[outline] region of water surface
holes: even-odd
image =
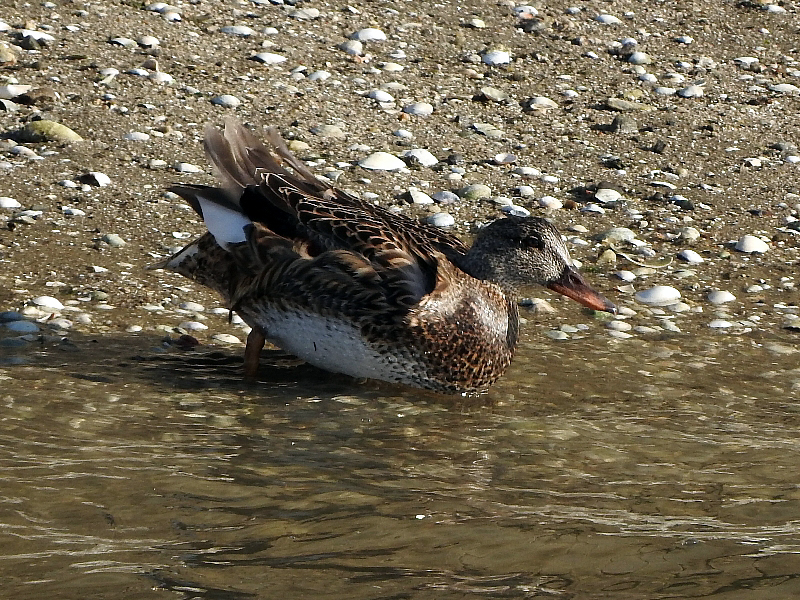
[[[49,343],[20,357],[3,348],[0,380],[0,573],[6,598],[340,598],[344,599],[548,597],[563,598],[775,598],[800,596],[800,412],[796,401],[800,380],[795,340],[728,337],[702,341],[689,337],[618,343],[597,337],[557,344],[538,334],[526,337],[511,371],[486,396],[456,399],[334,376],[270,356],[277,366],[263,368],[257,386],[241,382],[236,352],[185,352],[160,347],[157,337],[75,338],[68,344]]]

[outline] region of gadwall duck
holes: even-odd
[[[481,229],[470,248],[452,234],[359,199],[316,178],[304,163],[293,156],[275,128],[266,129],[266,147],[247,128],[233,120],[226,120],[223,132],[209,125],[205,132],[204,148],[222,186],[179,185],[170,189],[185,199],[203,219],[209,231],[159,265],[216,290],[252,329],[245,348],[245,374],[254,377],[265,339],[320,369],[449,393],[482,390],[494,382],[508,369],[518,340],[519,316],[516,298],[524,287],[538,283],[596,310],[614,312],[614,306],[588,284],[574,268],[560,233],[547,220],[535,217],[504,217]]]

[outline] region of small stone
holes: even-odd
[[[707,325],[711,328],[729,328],[733,326],[732,322],[722,319],[714,319]]]
[[[142,132],[130,132],[123,135],[122,138],[127,141],[142,142],[150,140],[150,135],[146,133]]]
[[[558,199],[552,196],[543,196],[537,200],[538,204],[543,208],[547,210],[555,210],[563,208],[563,203]]]
[[[689,243],[692,243],[700,239],[701,236],[700,231],[693,227],[685,227],[680,230],[679,235],[679,239],[683,240]]]
[[[242,344],[241,340],[237,337],[230,334],[223,333],[212,335],[210,339],[214,342],[226,344]]]
[[[427,217],[425,220],[426,223],[439,227],[452,227],[455,223],[455,219],[450,213],[446,212],[438,212],[440,213],[435,213]]]
[[[429,205],[434,203],[434,200],[427,194],[416,188],[413,187],[409,189],[408,194],[409,198],[413,204],[420,205]]]
[[[392,103],[396,100],[392,95],[385,91],[377,89],[373,89],[368,93],[368,97],[380,103]]]
[[[593,236],[599,241],[614,245],[621,243],[632,243],[636,238],[636,234],[631,229],[623,227],[615,227]]]
[[[604,25],[617,25],[623,23],[619,18],[609,14],[600,14],[595,17],[595,21]]]
[[[621,114],[616,116],[609,127],[609,130],[614,133],[625,134],[634,134],[639,132],[639,128],[637,122],[631,117],[627,115]]]
[[[189,311],[194,312],[205,312],[205,307],[201,304],[196,302],[188,301],[179,304],[179,308]]]
[[[21,204],[13,198],[7,197],[0,197],[0,209],[7,209],[20,208]]]
[[[644,52],[637,51],[630,54],[627,60],[630,64],[639,65],[651,64],[652,60],[650,56]]]
[[[326,138],[336,138],[340,139],[345,137],[345,134],[341,128],[335,125],[327,124],[323,124],[311,128],[311,133]]]
[[[594,195],[595,200],[603,204],[605,204],[619,201],[622,197],[622,194],[618,191],[612,188],[601,188],[597,189]]]
[[[386,41],[387,38],[385,33],[379,29],[375,28],[364,28],[351,34],[350,39],[362,42],[375,42]]]
[[[144,48],[154,48],[160,45],[160,41],[156,37],[148,35],[140,36],[137,41],[138,45]]]
[[[402,111],[407,114],[410,114],[416,116],[422,116],[424,117],[429,116],[433,113],[434,107],[430,103],[424,102],[414,102],[416,103],[409,104],[403,107]]]
[[[438,159],[428,150],[419,148],[415,148],[406,151],[402,153],[402,157],[404,157],[409,164],[416,164],[425,167],[430,167],[439,163]]]
[[[207,330],[208,326],[198,321],[187,321],[179,324],[178,328],[187,331],[200,331]]]
[[[174,169],[179,172],[184,173],[197,173],[204,172],[202,168],[196,165],[189,163],[183,162],[179,162],[174,165]]]
[[[83,141],[83,138],[70,128],[56,122],[48,120],[40,120],[30,122],[21,129],[19,133],[21,141],[37,143],[49,141],[63,143]]]
[[[279,64],[287,61],[287,57],[278,54],[267,52],[261,52],[251,56],[250,59],[264,64],[270,65]]]
[[[104,173],[97,171],[92,171],[79,177],[79,182],[98,187],[107,187],[111,182],[110,177]]]
[[[775,92],[789,94],[796,94],[800,93],[800,88],[792,84],[786,83],[779,83],[781,84],[770,85],[768,89]]]
[[[639,303],[655,306],[663,306],[673,303],[681,297],[680,291],[670,286],[659,285],[649,289],[637,292],[634,297]]]
[[[489,186],[482,184],[471,184],[457,191],[458,196],[467,200],[476,200],[480,198],[491,197],[491,189]]]
[[[569,335],[563,331],[557,330],[549,330],[544,333],[549,337],[554,340],[565,340],[569,339]]]
[[[498,50],[492,50],[481,55],[482,62],[488,66],[495,66],[507,64],[511,62],[511,57],[510,52]]]
[[[231,26],[226,26],[220,27],[219,31],[225,34],[242,37],[249,37],[257,33],[251,28],[247,26],[237,25],[233,25]]]
[[[444,190],[435,193],[432,197],[434,201],[440,204],[453,204],[459,201],[459,197],[454,193],[448,190]]]
[[[225,108],[236,108],[241,104],[241,100],[234,96],[229,94],[225,94],[216,96],[211,99],[211,103],[215,105],[221,106]]]
[[[632,272],[628,270],[622,270],[614,273],[614,275],[623,281],[627,282],[631,282],[635,280],[637,276]]]
[[[358,162],[358,165],[365,169],[374,170],[394,171],[406,168],[406,163],[396,156],[383,151],[372,154]]]
[[[525,208],[524,207],[512,204],[501,206],[501,211],[506,214],[517,217],[526,217],[530,216],[530,211]]]
[[[698,253],[693,250],[689,249],[685,249],[678,253],[677,257],[691,264],[699,264],[704,262],[704,259]]]
[[[752,235],[743,235],[738,241],[735,246],[735,250],[745,253],[765,253],[769,250],[769,246],[764,241],[757,237]]]
[[[691,85],[677,91],[677,95],[684,98],[690,98],[701,97],[704,95],[704,91],[702,87],[698,85]]]
[[[5,323],[5,328],[15,333],[24,334],[35,333],[39,331],[39,327],[36,323],[29,321],[23,320],[14,321]]]
[[[509,94],[504,91],[490,86],[487,86],[480,89],[480,97],[485,100],[499,103],[507,101],[509,98]]]
[[[102,241],[108,244],[109,246],[117,248],[125,246],[126,244],[125,240],[117,234],[111,233],[102,236]]]
[[[707,298],[712,304],[722,304],[736,300],[736,298],[733,294],[728,291],[722,290],[713,290],[708,293]]]
[[[559,107],[557,103],[551,99],[543,96],[537,96],[526,100],[523,104],[523,110],[531,112],[544,112],[550,109],[553,109]]]
[[[339,45],[339,49],[343,50],[347,54],[351,56],[361,56],[363,53],[363,43],[358,40],[348,40]]]

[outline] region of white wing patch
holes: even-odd
[[[247,240],[243,228],[253,223],[246,216],[239,212],[222,206],[217,203],[198,195],[197,199],[201,207],[203,219],[209,231],[214,237],[218,245],[227,251],[229,244],[241,243]]]

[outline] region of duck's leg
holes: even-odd
[[[263,330],[258,327],[254,327],[248,335],[246,345],[244,357],[244,375],[246,379],[255,379],[258,371],[260,354],[265,344],[266,339]]]

